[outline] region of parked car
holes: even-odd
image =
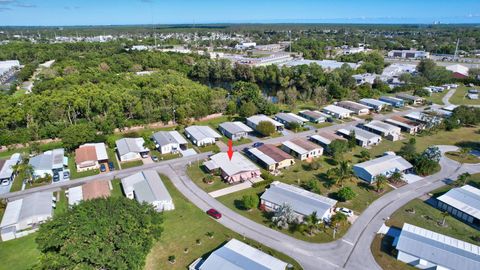
[[[57,173],[56,172],[53,176],[53,182],[58,182],[60,179],[60,175]]]
[[[64,171],[63,174],[63,179],[68,180],[70,177],[70,172],[66,171]]]
[[[336,210],[335,211],[343,214],[347,216],[348,217],[354,216],[353,215],[353,211],[347,208],[342,207],[340,208],[336,208]]]
[[[3,186],[8,186],[10,184],[10,180],[6,179],[2,180],[2,181],[0,185]]]
[[[216,209],[210,208],[212,209],[209,209],[206,213],[212,217],[216,219],[220,219],[222,216],[220,212],[219,213]]]
[[[100,164],[100,172],[106,172],[106,168],[105,164],[101,163],[103,164]]]
[[[253,147],[256,148],[261,146],[265,144],[261,142],[257,142],[253,144]]]
[[[115,169],[113,162],[108,162],[108,166],[110,171],[114,171]]]
[[[151,158],[154,162],[158,162],[159,160],[157,156],[151,156]]]
[[[148,153],[142,153],[140,154],[142,158],[147,158],[148,157]]]

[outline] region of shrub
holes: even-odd
[[[257,130],[261,135],[265,136],[269,136],[275,133],[276,129],[274,124],[268,121],[260,121],[258,125],[257,126]]]
[[[349,187],[343,187],[337,192],[337,196],[339,200],[343,202],[351,200],[357,196],[357,194]]]

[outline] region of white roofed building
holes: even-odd
[[[239,140],[243,138],[247,138],[252,131],[253,133],[253,129],[243,123],[239,121],[234,121],[236,122],[225,122],[220,124],[219,126],[219,130],[222,134],[228,138],[232,139],[234,141]]]
[[[306,160],[318,157],[323,154],[323,148],[314,143],[303,138],[295,139],[283,142],[281,147],[284,151],[301,160]]]
[[[476,228],[480,228],[480,189],[474,187],[469,185],[464,185],[464,186],[451,189],[446,193],[442,195],[437,198],[437,207],[443,211],[447,211],[451,215],[463,221],[476,227]]]
[[[338,134],[346,138],[349,138],[353,131],[354,134],[355,132],[355,138],[358,145],[362,147],[368,147],[372,146],[377,145],[382,141],[382,137],[378,135],[373,133],[354,126],[350,126],[337,130]]]
[[[363,115],[368,115],[373,108],[370,107],[366,105],[351,101],[341,101],[336,104],[336,105],[343,108],[353,111],[356,114],[360,116]]]
[[[123,138],[116,141],[116,145],[117,151],[120,161],[130,161],[143,158],[141,156],[149,153],[149,149],[144,146],[145,142],[143,138]]]
[[[308,119],[305,118],[292,113],[279,113],[275,115],[275,120],[289,127],[296,124],[300,126],[303,126],[307,121],[308,123]]]
[[[388,123],[376,120],[373,120],[363,125],[363,128],[371,132],[382,136],[392,141],[396,141],[400,139],[401,133],[401,128],[394,125],[388,124]]]
[[[53,150],[47,151],[39,155],[30,158],[29,163],[33,168],[34,172],[33,174],[34,178],[43,177],[46,175],[55,176],[53,175],[62,171],[68,167],[68,157],[66,157],[63,148],[59,148]]]
[[[383,175],[389,177],[396,172],[405,173],[410,171],[414,167],[410,163],[401,156],[393,155],[384,155],[384,156],[361,163],[356,164],[353,166],[353,170],[356,176],[365,181],[371,183],[375,182],[375,178],[379,175]]]
[[[153,134],[152,138],[158,150],[161,154],[176,153],[182,150],[186,150],[188,143],[178,131],[160,131]]]
[[[288,265],[288,264],[274,257],[233,238],[220,248],[214,251],[205,259],[200,258],[196,260],[189,266],[188,270],[286,270]]]
[[[353,111],[339,106],[333,105],[328,105],[322,109],[322,113],[323,112],[334,117],[340,119],[349,118],[352,116],[350,115],[354,113]]]
[[[209,161],[204,162],[204,166],[210,171],[220,170],[221,175],[224,180],[229,183],[234,183],[246,181],[260,177],[261,173],[260,169],[251,161],[239,153],[234,151],[231,161],[229,158],[227,153],[222,152],[211,156]]]
[[[191,140],[194,145],[198,146],[203,146],[208,145],[215,144],[216,141],[222,137],[222,136],[210,127],[208,126],[199,126],[193,125],[195,126],[190,126],[186,128],[185,129],[185,133],[187,138]]]
[[[5,181],[13,182],[15,175],[15,166],[21,162],[21,155],[18,153],[14,153],[10,158],[3,163],[3,167],[1,164],[0,167],[0,183],[2,183]]]
[[[246,124],[250,127],[255,130],[257,130],[257,128],[258,124],[265,121],[270,122],[274,125],[277,131],[279,131],[283,130],[284,126],[285,125],[265,115],[261,114],[258,115],[255,115],[247,118],[246,120]]]

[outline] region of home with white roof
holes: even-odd
[[[346,138],[350,137],[352,133],[354,133],[356,141],[359,146],[367,148],[368,147],[377,145],[382,141],[382,137],[381,136],[365,130],[357,127],[351,126],[337,130],[338,134]]]
[[[376,112],[379,112],[383,110],[389,106],[391,106],[390,104],[376,99],[368,98],[362,98],[364,99],[360,99],[359,103],[360,103],[373,108]]]
[[[350,118],[353,113],[354,113],[352,110],[346,109],[342,107],[334,105],[328,105],[322,109],[322,113],[323,112],[334,117],[334,118],[341,119]]]
[[[257,126],[262,122],[268,122],[272,123],[275,127],[277,132],[280,131],[282,131],[284,128],[284,124],[281,123],[265,115],[261,114],[257,115],[255,115],[247,118],[246,120],[246,124],[250,127],[255,130],[257,130]]]
[[[417,122],[410,120],[400,116],[391,116],[393,117],[384,120],[384,122],[385,122],[398,127],[402,130],[400,131],[406,132],[413,135],[420,131],[422,129],[422,125]]]
[[[135,160],[143,158],[147,156],[150,150],[144,146],[145,142],[143,138],[139,137],[140,138],[123,138],[116,141],[116,147],[117,153],[119,158],[121,162]]]
[[[301,110],[303,111],[299,111],[299,115],[304,118],[313,123],[322,123],[328,121],[330,121],[331,117],[330,115],[326,114],[316,110],[312,111],[313,110]]]
[[[351,101],[340,101],[336,103],[337,106],[353,111],[355,114],[360,116],[364,115],[368,115],[373,108],[363,104]]]
[[[243,138],[247,138],[253,131],[253,129],[243,123],[239,121],[235,121],[233,122],[225,122],[220,124],[218,130],[225,136],[233,141],[241,140]]]
[[[51,176],[58,175],[60,176],[60,180],[62,180],[63,176],[62,172],[68,167],[68,157],[65,155],[63,147],[58,149],[51,150],[30,158],[29,163],[34,169],[33,176],[35,178],[43,177],[47,175]]]
[[[314,212],[316,212],[317,218],[322,221],[329,221],[334,212],[337,201],[333,199],[317,194],[295,186],[282,183],[278,181],[274,181],[270,186],[261,196],[261,201],[260,203],[261,207],[268,211],[274,211],[284,204],[291,206],[299,222],[303,221],[305,217],[310,215]]]
[[[334,133],[326,132],[318,132],[308,138],[315,143],[321,146],[325,149],[328,149],[329,145],[334,141],[336,140],[340,140],[345,141],[346,139]]]
[[[366,130],[379,135],[387,139],[392,141],[396,141],[400,139],[401,137],[401,128],[378,120],[372,120],[372,121],[365,123],[362,127]]]
[[[54,203],[52,199],[52,192],[37,192],[26,195],[22,198],[12,200],[8,202],[0,225],[0,233],[2,241],[6,241],[25,236],[38,230],[40,224],[45,222],[52,217]]]
[[[479,246],[416,226],[404,222],[400,235],[395,238],[393,245],[398,252],[397,259],[403,262],[420,269],[455,270],[476,270],[480,269],[480,246]]]
[[[260,146],[255,148],[255,147],[248,149],[247,153],[251,159],[255,161],[263,167],[271,172],[275,172],[281,169],[286,168],[294,164],[295,164],[294,158],[274,145],[270,144],[265,144]]]
[[[304,138],[295,139],[283,142],[281,147],[284,151],[297,158],[303,161],[304,160],[312,159],[323,155],[323,148],[316,144]]]
[[[308,123],[308,119],[302,117],[292,113],[279,113],[275,115],[275,120],[287,126],[287,127],[291,127],[293,125],[303,126],[307,121]]]
[[[0,160],[0,181],[1,185],[8,185],[13,181],[16,174],[15,171],[15,166],[20,163],[22,159],[20,153],[15,153],[7,160]]]
[[[480,189],[474,187],[470,185],[465,185],[463,186],[450,189],[448,192],[442,195],[437,198],[437,207],[443,211],[447,211],[451,216],[455,217],[464,222],[473,226],[478,229],[480,229]]]
[[[204,146],[208,145],[215,144],[217,140],[221,138],[222,136],[210,127],[208,126],[203,126],[193,125],[195,126],[190,126],[186,128],[185,129],[185,133],[187,138],[191,140],[194,145],[199,146]]]
[[[353,167],[354,174],[359,178],[370,183],[374,183],[377,176],[382,175],[386,176],[387,178],[391,176],[396,172],[403,173],[408,173],[412,171],[413,165],[403,158],[403,157],[392,154],[394,155],[385,155],[381,157],[364,162],[356,164]]]
[[[236,239],[232,239],[220,248],[214,251],[205,259],[199,258],[192,263],[187,270],[287,270],[289,265],[286,263],[260,250],[250,246]]]
[[[214,155],[210,156],[210,159],[202,164],[207,168],[208,171],[213,172],[219,170],[223,180],[229,183],[235,183],[247,181],[261,177],[261,172],[259,168],[251,161],[239,153],[238,152],[234,152],[231,160],[229,159],[228,154],[224,152],[221,152]]]
[[[161,154],[177,153],[183,150],[186,150],[188,143],[182,135],[177,131],[160,131],[152,134],[152,139],[154,142],[156,147]]]
[[[145,170],[121,179],[122,186],[125,196],[129,199],[136,199],[140,203],[145,202],[152,205],[157,211],[169,211],[175,209],[173,201],[161,178],[155,170]]]

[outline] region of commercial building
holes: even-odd
[[[33,176],[35,178],[43,177],[47,175],[52,176],[59,174],[60,180],[62,180],[63,176],[62,172],[68,167],[68,157],[65,156],[63,148],[47,151],[39,155],[30,158],[29,163],[34,169]]]
[[[288,264],[257,249],[235,239],[232,239],[220,248],[214,251],[205,259],[199,258],[192,263],[189,267],[189,270],[286,270],[288,265]]]
[[[108,163],[108,156],[105,144],[103,143],[88,143],[80,146],[75,150],[75,159],[76,167],[77,171],[85,171],[99,168],[101,163]]]
[[[328,146],[335,140],[341,140],[345,141],[345,138],[344,138],[333,133],[325,132],[319,132],[314,135],[310,136],[310,140],[320,145],[325,149],[328,149]]]
[[[346,127],[342,129],[337,130],[337,133],[342,136],[346,138],[349,138],[352,132],[354,131],[357,144],[362,147],[368,147],[372,146],[377,145],[381,142],[382,138],[378,135],[359,128],[357,127],[349,126],[351,127]]]
[[[279,113],[275,115],[275,120],[289,127],[296,124],[296,125],[303,126],[308,120],[302,117],[292,113]]]
[[[363,128],[371,132],[382,136],[389,140],[394,141],[396,141],[400,139],[401,133],[401,128],[387,123],[376,120],[373,120],[363,125]]]
[[[15,169],[14,171],[15,166],[21,162],[21,155],[18,153],[14,153],[8,160],[2,161],[0,163],[0,183],[3,185],[9,184],[9,183],[13,182],[15,175]]]
[[[25,236],[38,230],[39,225],[51,218],[53,214],[52,206],[54,205],[51,192],[37,192],[25,196],[25,197],[8,202],[0,226],[0,230],[2,241],[6,241]]]
[[[348,101],[341,101],[336,104],[336,105],[343,108],[353,111],[356,114],[360,116],[363,115],[367,115],[370,113],[371,107],[356,102]]]
[[[110,196],[111,192],[111,187],[109,181],[92,181],[79,186],[70,188],[66,191],[66,195],[68,199],[68,203],[70,206],[75,205],[83,201],[90,200],[98,198],[106,198]]]
[[[292,207],[298,221],[302,222],[306,216],[308,216],[315,212],[316,212],[317,218],[323,221],[328,221],[334,212],[337,201],[324,196],[319,195],[301,188],[275,181],[270,186],[261,196],[261,207],[268,211],[274,211],[283,205],[286,204]]]
[[[161,154],[177,153],[183,150],[187,150],[188,143],[182,135],[177,131],[161,131],[153,134],[152,139],[154,142],[156,147]]]
[[[243,123],[239,121],[234,121],[236,122],[226,122],[222,123],[219,125],[219,129],[222,134],[228,138],[232,139],[234,141],[239,140],[243,138],[247,138],[252,131],[253,133],[253,129]]]
[[[393,58],[416,59],[426,59],[430,57],[430,53],[425,51],[421,51],[410,49],[412,50],[393,50],[388,52],[388,57]]]
[[[396,98],[402,99],[403,100],[409,104],[416,105],[423,105],[426,101],[424,98],[404,93],[400,93],[396,95]]]
[[[394,245],[398,251],[397,259],[420,269],[434,269],[443,270],[447,269],[456,270],[475,270],[480,269],[480,247],[448,236],[406,223],[404,223],[401,233],[394,241]]]
[[[381,76],[383,81],[388,81],[389,79],[398,78],[403,74],[412,74],[416,72],[416,65],[414,64],[394,63],[393,63],[388,66],[384,68]]]
[[[190,126],[186,128],[185,129],[185,133],[187,138],[191,140],[194,145],[198,146],[202,146],[214,144],[220,137],[221,139],[221,135],[208,126]]]
[[[393,155],[384,155],[384,156],[361,163],[356,164],[353,166],[353,170],[356,176],[365,181],[371,183],[375,182],[377,176],[382,175],[389,177],[396,172],[402,173],[406,173],[410,172],[413,167],[410,163],[401,156]]]
[[[158,174],[155,170],[145,170],[122,179],[121,180],[123,191],[127,198],[131,199],[135,199],[140,203],[145,202],[152,205],[157,211],[167,211],[174,210],[174,203],[169,193]]]
[[[220,170],[221,176],[226,182],[231,183],[243,182],[260,177],[261,173],[260,169],[252,162],[238,152],[234,152],[231,161],[229,158],[227,153],[223,152],[211,156],[209,161],[204,162],[204,166],[211,172],[216,170]]]
[[[123,138],[116,141],[116,148],[118,156],[121,161],[130,161],[140,159],[145,156],[149,154],[149,149],[144,146],[145,142],[143,138]]]
[[[299,138],[283,142],[281,148],[286,152],[301,160],[305,160],[315,158],[321,156],[323,153],[323,148],[312,142],[304,138]]]
[[[303,110],[299,112],[299,115],[311,122],[316,123],[322,123],[328,120],[332,117],[331,116],[327,114],[325,114],[319,111],[315,110],[316,111],[308,110]]]
[[[467,78],[469,75],[469,68],[465,66],[459,64],[456,64],[448,66],[447,65],[446,69],[452,72],[452,75],[454,78],[461,79]]]
[[[252,129],[257,130],[257,127],[260,122],[265,122],[263,121],[270,122],[275,126],[275,127],[277,131],[279,131],[283,130],[284,126],[283,124],[270,118],[265,115],[261,114],[257,115],[255,115],[247,118],[246,121],[247,126],[251,127]]]
[[[446,193],[437,198],[437,207],[443,211],[447,211],[449,213],[453,216],[463,221],[476,227],[476,228],[480,228],[480,189],[474,187],[469,185],[464,185],[464,186],[451,189]]]
[[[274,145],[266,144],[256,148],[251,148],[247,151],[252,159],[258,163],[264,168],[271,172],[275,172],[281,169],[286,168],[294,164],[295,164],[294,158],[280,149]]]
[[[395,126],[400,127],[402,131],[406,132],[413,135],[420,131],[423,127],[418,123],[400,116],[392,116],[391,118],[383,120],[385,121],[385,122]]]
[[[385,96],[383,96],[379,98],[379,100],[387,103],[394,107],[398,108],[403,107],[404,107],[404,101],[401,99],[393,97]]]
[[[251,49],[257,46],[258,45],[254,42],[242,42],[242,43],[235,45],[235,49],[240,50]]]
[[[360,99],[360,103],[370,107],[374,109],[375,111],[379,112],[383,110],[387,107],[391,105],[390,104],[379,100],[368,98],[363,98],[365,99]]]
[[[323,112],[334,117],[339,119],[350,118],[351,116],[354,112],[348,109],[334,105],[328,105],[322,109],[322,113]]]

